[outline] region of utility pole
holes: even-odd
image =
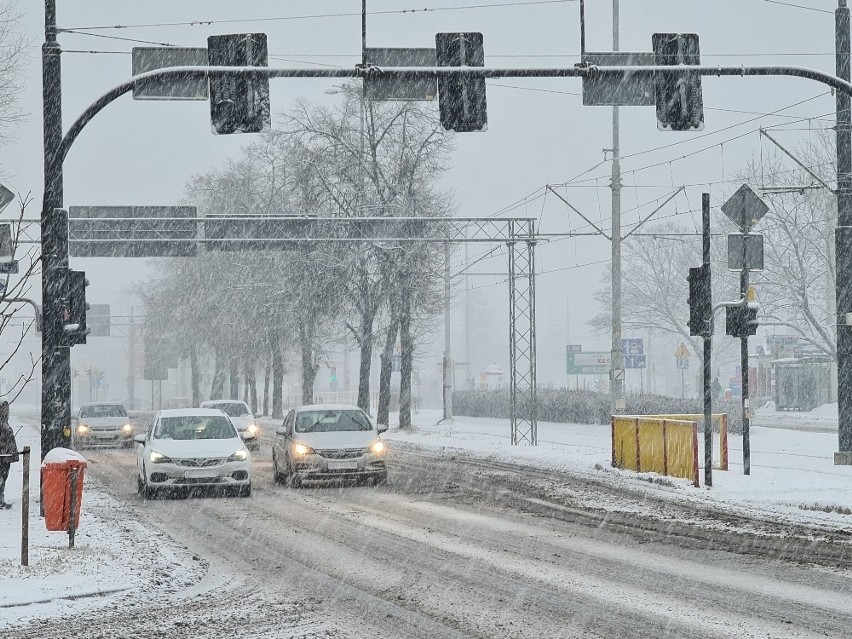
[[[623,403],[624,366],[622,349],[621,266],[621,203],[619,106],[612,106],[612,171],[611,178],[612,200],[612,223],[611,238],[612,262],[611,266],[612,294],[611,394],[612,412],[617,413],[625,411]],[[613,0],[613,51],[619,51],[619,0]]]
[[[128,399],[130,410],[135,410],[135,382],[136,360],[136,330],[134,312],[134,308],[131,306],[129,333],[128,370],[127,385]]]
[[[446,241],[444,255],[445,259],[444,288],[444,342],[443,365],[443,417],[441,421],[447,421],[452,422],[453,418],[452,402],[453,384],[453,365],[451,351],[451,306],[450,285],[451,281],[450,266],[450,243]]]
[[[745,330],[741,340],[740,348],[741,362],[741,403],[743,438],[743,469],[744,475],[750,475],[750,427],[749,416],[750,412],[749,401],[749,367],[748,344],[748,330]],[[742,245],[742,268],[740,274],[740,297],[743,301],[747,298],[749,286],[749,267],[746,256],[749,232],[749,226],[743,228]]]
[[[849,315],[852,311],[852,287],[849,282],[852,271],[852,210],[852,140],[850,136],[852,121],[850,114],[850,97],[845,91],[836,91],[837,208],[838,218],[835,236],[836,248],[836,304],[838,387],[838,437],[839,451],[835,456],[835,464],[852,464],[852,388],[849,383],[852,378],[852,327],[849,323]],[[835,15],[836,57],[836,76],[846,81],[850,80],[850,14],[846,0],[839,0]]]
[[[57,212],[63,202],[63,179],[61,159],[55,161],[54,156],[62,141],[61,50],[57,41],[56,8],[55,0],[45,0],[45,41],[42,48],[43,82],[44,194],[41,214],[43,323],[42,330],[42,382],[41,449],[42,459],[50,450],[70,440],[70,430],[67,436],[64,431],[70,428],[70,407],[68,393],[71,379],[69,347],[61,345],[60,334],[62,297],[60,269],[68,267],[68,240],[67,219]]]
[[[703,399],[704,419],[703,423],[705,454],[704,464],[705,472],[705,486],[712,487],[712,443],[713,439],[712,416],[711,362],[712,352],[713,316],[712,299],[707,303],[708,314],[704,328],[703,339]],[[703,266],[708,272],[708,280],[712,281],[709,276],[710,268],[710,193],[702,193],[702,244]],[[712,287],[708,287],[708,296],[712,290]]]

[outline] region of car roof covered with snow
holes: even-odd
[[[315,412],[322,411],[345,410],[354,410],[358,411],[362,410],[358,406],[342,404],[318,404],[314,405],[306,405],[295,408],[296,412]]]
[[[112,406],[119,406],[124,407],[124,404],[122,402],[112,401],[98,401],[96,402],[88,402],[80,404],[80,407],[97,406],[105,406],[103,405]]]
[[[218,399],[214,400],[209,400],[202,402],[201,407],[206,407],[215,404],[245,404],[245,402],[241,400],[227,399]]]
[[[206,416],[220,416],[224,413],[217,409],[203,408],[185,408],[183,409],[164,409],[159,411],[157,415],[161,418],[168,417]]]

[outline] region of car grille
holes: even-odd
[[[364,455],[367,451],[367,449],[360,448],[356,449],[334,449],[316,450],[317,454],[326,459],[345,459],[358,458]]]
[[[175,459],[174,462],[180,466],[197,468],[217,466],[225,463],[226,459],[216,458],[187,458],[185,459]]]

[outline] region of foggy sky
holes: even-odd
[[[457,135],[457,151],[444,181],[456,194],[460,216],[492,215],[547,184],[566,181],[602,162],[602,149],[611,147],[611,109],[582,106],[580,79],[488,81],[488,132]],[[695,184],[660,214],[683,213],[683,221],[694,221],[687,210],[700,208],[701,191],[710,190],[715,207],[736,185],[723,183],[739,165],[761,149],[757,127],[781,124],[789,119],[717,110],[769,112],[827,92],[823,85],[796,79],[703,78],[706,130],[701,134],[658,132],[652,107],[621,109],[622,151],[623,156],[674,143],[678,145],[623,160],[625,224],[654,207],[629,210],[660,197],[682,184]],[[98,116],[74,145],[65,165],[65,204],[177,204],[187,178],[237,155],[250,136],[211,136],[208,102],[141,102],[125,96]],[[800,3],[827,11],[807,11],[758,0],[621,0],[621,50],[650,51],[653,32],[697,32],[704,64],[789,64],[834,72],[833,8],[829,0],[804,0]],[[487,67],[574,65],[580,56],[578,2],[369,16],[368,46],[432,47],[438,31],[483,31]],[[585,323],[598,310],[592,298],[606,264],[575,267],[609,259],[609,244],[601,238],[579,238],[541,247],[538,254],[538,300],[539,378],[560,380],[566,336],[566,295],[571,297],[571,340],[590,350],[608,350],[608,336],[595,336]],[[360,19],[359,15],[262,22],[92,31],[97,34],[201,47],[210,34],[261,31],[268,33],[271,66],[353,65],[360,56]],[[200,0],[164,1],[58,0],[58,23],[64,28],[104,25],[346,13],[359,14],[359,0],[250,1]],[[31,217],[37,217],[41,196],[42,167],[40,46],[43,39],[43,14],[38,0],[28,0],[20,5],[32,43],[22,107],[31,115],[17,133],[17,139],[0,150],[4,182],[14,190],[34,193]],[[130,76],[130,55],[66,53],[63,57],[63,105],[65,126],[99,95]],[[136,301],[126,291],[129,282],[143,278],[150,268],[144,260],[72,259],[72,267],[85,269],[91,282],[88,301],[113,303],[113,313],[126,313]],[[594,219],[609,225],[609,162],[584,176],[599,179],[570,190],[572,203]],[[271,86],[273,114],[288,109],[297,97],[329,103],[333,80],[273,80]],[[511,214],[541,218],[541,230],[550,233],[579,227],[579,219],[551,196],[512,209]],[[588,0],[587,4],[587,50],[611,51],[611,1]],[[368,0],[369,11],[503,3],[507,0]],[[64,33],[58,38],[64,50],[131,51],[131,42]],[[827,95],[784,112],[799,117],[833,116],[834,98]],[[506,286],[484,288],[492,304],[480,311],[505,316]],[[101,345],[74,348],[74,359],[90,357]],[[783,141],[795,145],[807,130],[779,133]],[[471,286],[482,286],[501,281],[501,277],[471,277]],[[498,335],[494,359],[505,361],[507,346]],[[482,271],[505,269],[505,257],[482,265]],[[681,161],[691,151],[715,145],[713,149]]]

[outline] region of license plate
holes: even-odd
[[[94,437],[98,439],[112,439],[116,438],[116,434],[111,432],[103,432],[93,431]]]
[[[328,466],[329,470],[338,470],[357,469],[358,465],[357,461],[328,461]]]
[[[202,469],[191,469],[189,470],[185,470],[184,476],[187,478],[197,479],[202,478],[214,478],[218,477],[218,473],[216,470]]]

